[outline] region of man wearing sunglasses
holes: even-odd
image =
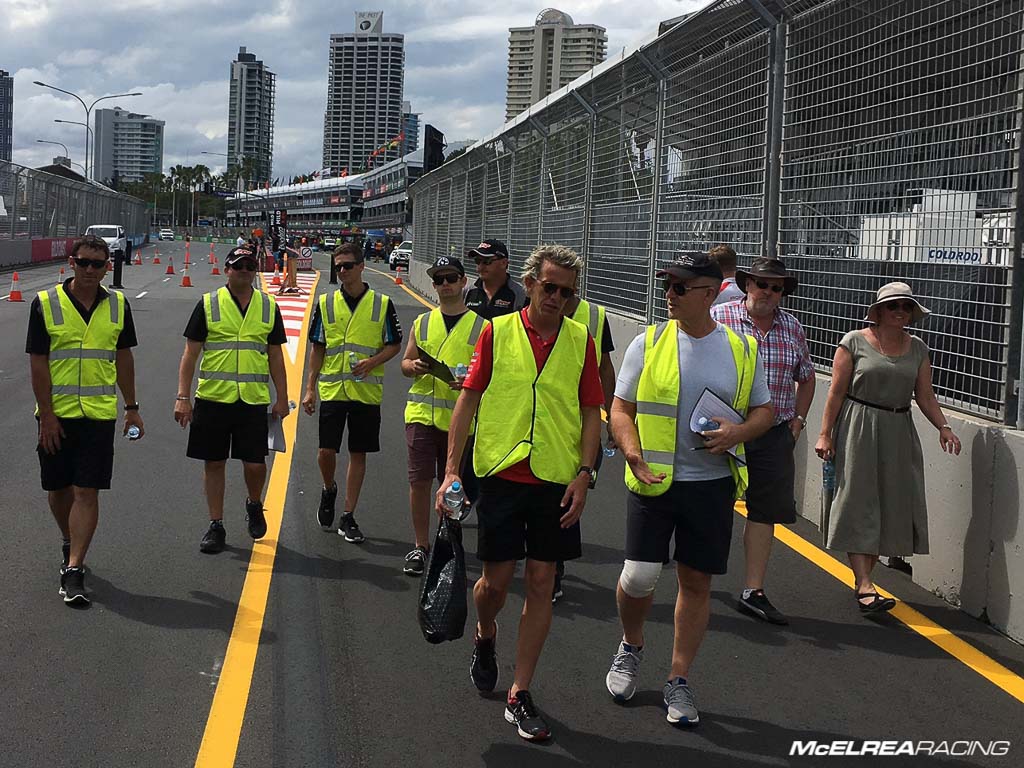
[[[362,543],[365,539],[354,517],[366,469],[366,454],[380,451],[379,439],[385,363],[401,351],[402,332],[394,306],[388,297],[372,290],[363,280],[364,263],[363,252],[354,243],[343,243],[334,250],[333,259],[341,289],[320,296],[313,313],[310,329],[309,370],[303,408],[310,416],[316,411],[316,397],[320,397],[318,464],[323,482],[317,520],[323,530],[332,530],[338,489],[335,479],[337,459],[346,426],[348,430],[348,462],[343,514],[336,532],[352,543]]]
[[[453,412],[449,433],[446,474],[436,496],[436,510],[443,515],[443,491],[460,478],[460,465],[474,413],[477,417],[473,462],[481,487],[476,506],[478,517],[478,557],[483,563],[482,576],[473,589],[478,618],[470,679],[481,693],[495,690],[499,668],[496,656],[497,615],[503,606],[518,560],[526,559],[525,574],[526,599],[520,623],[514,678],[508,692],[505,718],[527,740],[546,740],[551,733],[528,691],[551,623],[553,586],[557,562],[581,557],[580,520],[600,443],[602,393],[594,342],[585,326],[563,316],[565,303],[574,296],[582,259],[572,250],[560,245],[537,246],[525,263],[523,275],[530,302],[525,310],[496,318],[480,333],[471,368]]]
[[[414,576],[422,576],[429,547],[430,493],[433,480],[443,481],[451,416],[464,376],[448,383],[430,374],[430,365],[420,358],[420,350],[445,364],[454,375],[459,365],[469,367],[477,340],[487,321],[467,308],[463,299],[466,282],[464,267],[457,257],[440,256],[427,271],[438,295],[439,307],[418,316],[414,321],[401,366],[402,374],[415,380],[409,392],[405,412],[410,504],[416,546],[405,557],[404,573]],[[467,488],[467,500],[472,500]]]
[[[466,258],[475,262],[479,278],[466,294],[465,301],[467,307],[486,319],[517,312],[525,306],[527,298],[522,286],[510,277],[508,270],[508,250],[503,242],[493,239],[483,240],[477,247],[467,251]]]
[[[199,545],[202,553],[215,554],[225,549],[226,533],[223,522],[226,462],[229,457],[242,461],[246,489],[245,514],[249,536],[256,541],[264,536],[267,528],[262,501],[267,472],[265,461],[268,453],[267,405],[272,404],[269,381],[273,381],[275,393],[271,414],[282,419],[289,414],[286,374],[282,346],[287,340],[282,317],[274,298],[253,288],[258,263],[255,251],[247,246],[232,248],[225,260],[226,286],[203,295],[193,311],[185,330],[186,343],[179,367],[178,387],[173,416],[183,429],[189,427],[186,456],[204,461],[204,485],[210,524]],[[199,363],[199,378],[194,407],[191,400],[192,378]]]
[[[26,351],[30,356],[30,375],[36,406],[41,483],[63,538],[59,593],[70,607],[89,607],[90,599],[84,585],[85,557],[98,523],[98,490],[111,488],[117,408],[116,385],[125,398],[125,435],[132,425],[145,432],[135,395],[134,362],[131,348],[138,344],[130,306],[122,294],[99,285],[110,267],[108,245],[100,238],[89,235],[73,243],[70,261],[73,275],[60,285],[38,293],[30,308]]]
[[[623,634],[605,681],[608,691],[618,702],[630,699],[636,692],[644,642],[643,627],[663,565],[668,562],[673,537],[678,589],[675,610],[675,635],[669,676],[662,692],[670,724],[696,725],[700,718],[687,677],[708,625],[712,575],[727,573],[735,501],[748,484],[743,445],[767,431],[772,421],[770,399],[754,339],[715,322],[709,313],[722,281],[721,267],[704,253],[683,253],[655,276],[663,278],[669,321],[648,327],[627,348],[619,374],[611,414],[613,435],[625,458],[627,494],[625,561],[616,594]],[[718,427],[695,432],[690,429],[691,414],[706,389],[728,404],[741,418],[720,420]]]
[[[763,588],[776,524],[791,524],[796,521],[794,448],[804,428],[815,390],[815,376],[803,328],[794,316],[780,308],[780,302],[797,288],[797,278],[789,273],[781,259],[758,258],[749,269],[737,271],[737,287],[745,294],[743,299],[715,306],[711,316],[738,333],[746,334],[757,339],[759,357],[765,371],[774,414],[773,428],[746,446],[750,485],[746,494],[747,518],[744,531],[745,583],[737,602],[737,609],[769,623],[786,626],[788,620],[768,599]]]

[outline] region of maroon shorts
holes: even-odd
[[[448,433],[437,428],[419,423],[406,424],[406,439],[408,451],[408,478],[410,483],[416,482],[431,481],[436,477],[440,481],[444,479],[448,441]]]

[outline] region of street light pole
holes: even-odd
[[[73,97],[79,101],[85,111],[86,116],[85,125],[87,130],[86,137],[85,159],[86,177],[90,178],[89,169],[89,159],[90,155],[89,138],[90,133],[89,126],[89,120],[91,111],[95,105],[101,101],[109,99],[118,98],[140,96],[144,94],[137,92],[107,95],[94,100],[91,105],[87,105],[81,97],[74,93],[40,81],[33,81],[33,84],[42,87],[46,87]],[[93,175],[95,170],[93,166]]]
[[[62,147],[64,151],[65,155],[64,155],[70,162],[70,154],[68,149],[66,145],[61,142],[52,141],[48,140],[36,139],[37,143],[54,144]]]

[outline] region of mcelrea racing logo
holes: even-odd
[[[795,740],[792,744],[788,755],[793,756],[936,756],[940,755],[953,756],[1006,756],[1010,748],[1010,741],[996,741],[986,742],[962,740],[950,741],[847,741],[839,740],[828,742]]]

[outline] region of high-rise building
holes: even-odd
[[[555,9],[548,9],[539,13],[533,27],[510,28],[507,80],[506,122],[549,94],[565,86],[603,61],[606,55],[607,37],[605,28],[595,25],[576,25],[568,14]]]
[[[403,127],[402,132],[403,138],[401,148],[401,157],[416,151],[419,147],[420,113],[413,113],[410,101],[405,101],[402,105],[402,123]]]
[[[237,165],[248,160],[251,171],[250,181],[263,182],[271,180],[273,147],[276,75],[244,47],[240,47],[236,61],[231,62],[228,127],[228,169],[232,170]]]
[[[95,158],[92,173],[94,179],[105,183],[113,181],[141,181],[146,173],[161,173],[163,166],[164,134],[165,122],[146,115],[134,113],[116,106],[112,109],[99,109],[94,112],[94,146]]]
[[[399,136],[403,131],[404,35],[383,33],[383,11],[355,12],[355,32],[330,35],[327,102],[323,135],[323,167],[330,168],[334,176],[347,169],[348,174],[355,174],[366,168],[375,168],[399,157],[402,151]]]
[[[13,99],[14,81],[7,71],[0,69],[0,160],[10,161],[12,157],[13,131]]]

